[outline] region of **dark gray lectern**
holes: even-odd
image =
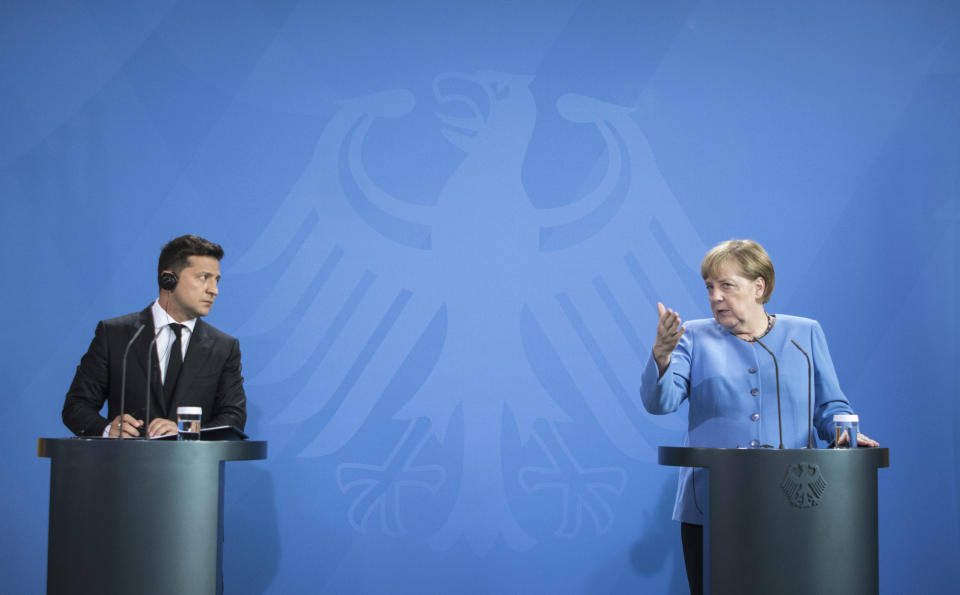
[[[659,461],[661,465],[708,468],[710,484],[708,521],[704,528],[705,555],[704,590],[715,595],[732,594],[784,595],[820,593],[875,594],[879,592],[878,541],[877,468],[889,466],[889,449],[799,449],[793,450],[659,447]]]
[[[40,439],[38,445],[38,456],[51,458],[51,477],[47,588],[49,594],[74,593],[209,594],[222,592],[223,483],[225,461],[266,459],[267,442],[207,441],[190,442],[72,438],[60,439]]]

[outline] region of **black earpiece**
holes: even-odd
[[[179,280],[177,274],[169,271],[165,271],[160,274],[158,279],[159,287],[164,290],[171,291],[175,288]]]

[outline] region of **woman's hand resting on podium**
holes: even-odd
[[[874,448],[879,447],[879,443],[865,435],[858,432],[857,439],[857,447],[863,447]],[[849,445],[849,434],[845,432],[844,433],[837,443],[837,447]]]

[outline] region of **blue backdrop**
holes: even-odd
[[[670,518],[677,471],[656,465],[655,446],[682,442],[686,413],[654,418],[638,407],[637,380],[653,339],[658,299],[690,319],[710,315],[697,266],[706,248],[729,237],[754,237],[769,250],[779,274],[770,310],[821,320],[843,385],[867,432],[891,449],[891,468],[880,472],[881,581],[884,592],[954,592],[960,575],[960,495],[957,282],[960,259],[960,4],[932,0],[820,2],[442,1],[10,2],[0,4],[0,173],[4,323],[2,382],[8,419],[3,437],[1,583],[7,592],[40,592],[45,582],[49,460],[36,458],[36,437],[67,435],[59,419],[63,396],[98,320],[144,308],[156,295],[155,258],[166,239],[193,232],[224,244],[222,293],[208,321],[242,340],[252,436],[271,443],[268,461],[230,464],[227,472],[225,570],[229,593],[681,593],[685,589],[677,526]]]

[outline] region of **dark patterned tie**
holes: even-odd
[[[170,348],[170,354],[163,385],[163,389],[166,402],[169,404],[177,381],[182,364],[182,351],[181,332],[185,325],[176,323],[172,323],[168,325],[174,333],[176,337]]]

